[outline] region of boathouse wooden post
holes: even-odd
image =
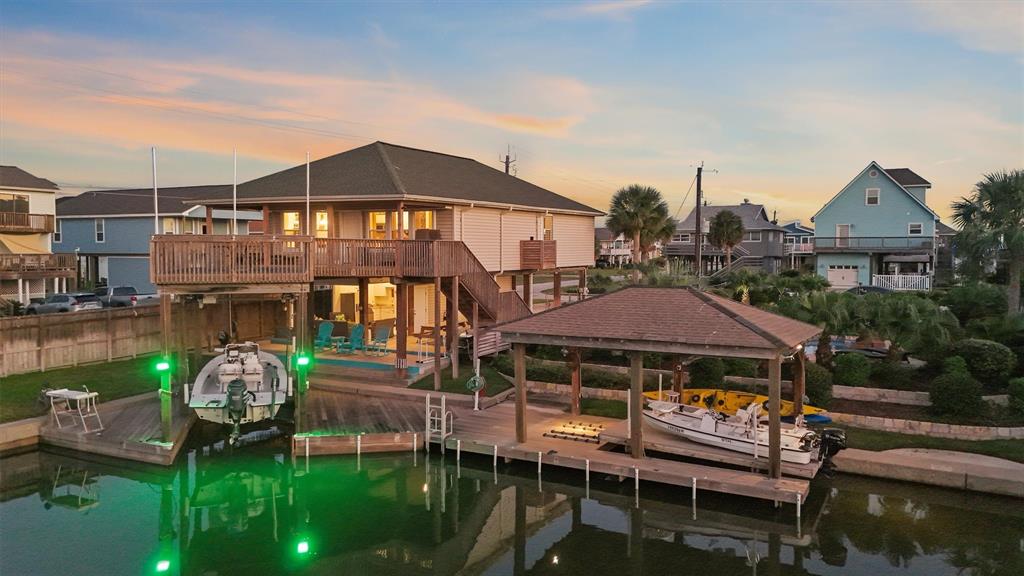
[[[369,328],[369,316],[370,310],[368,289],[369,287],[369,279],[364,277],[358,279],[358,307],[359,315],[358,319],[359,323],[363,325],[365,334],[364,338],[370,335],[365,333]]]
[[[459,276],[456,275],[451,277],[451,296],[448,300],[448,315],[447,338],[453,380],[458,378],[459,340]]]
[[[409,286],[405,281],[396,282],[396,352],[395,369],[399,377],[404,377],[406,372],[408,351],[407,352],[408,340],[408,314],[409,310],[408,303]]]
[[[581,352],[579,348],[570,348],[568,352],[568,361],[571,372],[571,413],[574,417],[580,415],[581,411]]]
[[[441,278],[437,275],[434,279],[434,374],[433,378],[435,391],[440,391],[441,387],[441,340],[442,336],[441,329],[442,320],[441,305]],[[436,245],[435,247],[435,263],[436,261]]]
[[[806,380],[805,373],[805,357],[803,349],[801,347],[794,357],[792,388],[792,394],[793,410],[792,414],[794,418],[802,414],[803,408],[803,398],[805,394],[805,384]]]
[[[561,296],[562,292],[561,277],[561,273],[556,270],[553,274],[553,306],[557,307],[561,305]]]
[[[630,431],[630,448],[633,458],[643,458],[644,454],[642,432],[642,402],[643,380],[643,356],[641,352],[634,351],[629,353],[630,363],[630,386],[629,397],[630,419],[629,423]]]
[[[527,399],[526,386],[527,388],[526,379],[525,344],[521,343],[513,343],[514,378],[515,394],[516,398],[515,405],[515,418],[516,440],[519,443],[525,443],[527,438],[526,429],[526,405]]]
[[[771,478],[781,478],[781,417],[780,413],[781,403],[781,356],[775,356],[768,361],[769,388],[769,472]]]
[[[587,270],[588,269],[584,268],[579,271],[578,276],[578,284],[577,288],[578,292],[578,300],[583,300],[587,290]]]
[[[171,377],[172,369],[161,371],[160,376],[161,380],[160,389],[160,408],[162,441],[167,442],[172,442],[172,388]],[[171,295],[163,293],[160,296],[161,342],[161,356],[163,360],[170,360],[173,334]]]
[[[472,302],[472,329],[473,331],[472,366],[475,372],[479,356],[479,337],[480,335],[478,326],[479,324],[479,307],[478,302],[474,299]]]
[[[532,313],[533,310],[533,297],[532,293],[533,287],[533,273],[523,273],[523,284],[522,289],[523,299]]]
[[[308,302],[311,292],[300,292],[296,294],[295,319],[296,352],[300,355],[310,354]],[[308,373],[306,369],[297,370],[298,380],[295,387],[295,432],[305,432],[304,420],[305,399],[307,392],[307,383]]]

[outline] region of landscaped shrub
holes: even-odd
[[[724,375],[743,377],[756,377],[758,369],[758,362],[755,360],[736,358],[723,359]]]
[[[905,390],[910,389],[914,373],[914,369],[897,363],[884,361],[873,363],[871,367],[870,382],[873,386],[881,388],[900,390]]]
[[[1016,378],[1009,381],[1007,389],[1009,400],[1009,406],[1010,410],[1019,415],[1024,416],[1024,378]]]
[[[721,358],[700,358],[689,365],[689,386],[695,388],[721,388],[724,384],[724,366]]]
[[[954,344],[951,350],[951,354],[961,357],[966,363],[971,375],[985,385],[990,387],[999,388],[1003,386],[1016,365],[1017,360],[1015,354],[1006,346],[990,340],[976,339],[965,339]]]
[[[970,321],[984,318],[1005,316],[1007,309],[1006,293],[1001,286],[983,283],[974,283],[950,288],[941,299],[940,303],[948,308],[958,319],[962,326],[966,326]]]
[[[828,406],[832,398],[832,392],[833,380],[832,375],[828,370],[823,367],[808,361],[805,365],[805,393],[810,404],[814,406],[824,408]]]
[[[834,382],[839,385],[862,387],[867,385],[872,369],[870,361],[865,357],[859,354],[851,353],[838,355],[835,359]]]
[[[946,360],[943,373],[932,382],[929,396],[931,403],[931,409],[938,414],[958,416],[975,416],[985,408],[982,398],[982,388],[980,383],[972,377],[964,359],[957,355]]]

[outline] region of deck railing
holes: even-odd
[[[12,233],[52,233],[54,230],[54,216],[46,214],[35,214],[16,212],[0,212],[0,232]]]
[[[924,251],[931,250],[934,246],[934,239],[930,237],[907,236],[903,237],[863,237],[852,236],[848,237],[814,237],[814,252],[872,251],[876,252],[893,251]]]
[[[878,287],[884,288],[895,291],[927,291],[931,289],[931,277],[927,275],[920,275],[899,274],[895,275],[872,275],[872,285]]]
[[[0,254],[0,275],[6,278],[54,276],[62,277],[75,275],[76,269],[76,259],[74,254]]]
[[[312,238],[299,236],[164,235],[154,235],[151,240],[151,281],[158,285],[269,284],[308,283],[313,281]]]
[[[543,270],[552,269],[557,266],[557,244],[555,240],[520,240],[520,268],[524,270]]]
[[[785,244],[784,247],[785,254],[790,254],[794,253],[801,254],[809,254],[814,252],[814,245],[811,243],[794,243],[792,244]]]

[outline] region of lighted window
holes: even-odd
[[[283,212],[282,217],[282,230],[284,235],[299,235],[301,232],[301,226],[300,213],[296,211],[292,212]]]
[[[866,205],[871,206],[880,205],[880,189],[874,188],[870,188],[866,189],[865,202]]]
[[[315,236],[318,238],[327,238],[329,234],[329,223],[328,212],[324,211],[319,211],[315,213]]]
[[[177,234],[177,222],[175,218],[167,217],[162,219],[162,234]]]
[[[433,229],[435,225],[434,211],[418,211],[413,213],[413,219],[416,229]]]
[[[543,218],[543,240],[553,240],[553,215],[545,215]]]
[[[369,212],[369,238],[381,240],[386,239],[386,229],[387,219],[386,212]]]

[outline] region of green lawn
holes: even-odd
[[[135,359],[73,367],[8,376],[0,379],[0,422],[7,422],[45,414],[48,407],[36,402],[41,388],[57,388],[80,389],[87,385],[90,391],[98,392],[100,403],[115,399],[157,390],[160,383],[152,368],[154,359],[150,356]]]
[[[583,414],[595,416],[623,419],[627,418],[627,407],[625,401],[592,398],[582,398],[580,407]]]
[[[459,379],[452,379],[450,367],[442,371],[441,391],[447,393],[472,394],[466,387],[466,382],[474,374],[469,364],[460,365]],[[493,396],[512,387],[510,383],[491,367],[489,363],[484,360],[481,364],[481,375],[486,379],[486,386],[482,396]],[[434,382],[433,374],[429,374],[412,384],[411,388],[423,390],[433,390]]]
[[[990,440],[972,441],[903,434],[840,426],[847,431],[848,447],[868,450],[879,451],[900,448],[919,448],[949,450],[981,454],[1020,462],[1024,462],[1024,440]]]

